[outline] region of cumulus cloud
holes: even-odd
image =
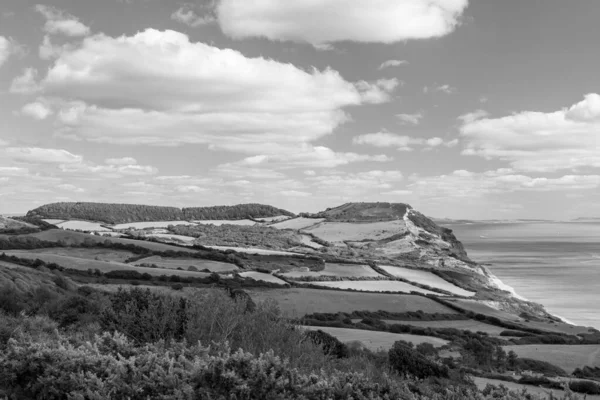
[[[61,184],[56,186],[63,191],[68,191],[78,193],[86,192],[85,191],[83,188],[80,188],[72,184]]]
[[[22,73],[22,74],[13,79],[9,91],[16,94],[31,94],[39,91],[41,89],[36,81],[38,71],[34,68],[25,68]]]
[[[457,170],[450,174],[430,177],[413,176],[409,179],[413,182],[407,186],[414,192],[422,196],[433,198],[437,197],[472,198],[501,193],[523,191],[568,191],[600,188],[600,175],[565,175],[557,178],[535,177],[516,173],[511,169],[504,168],[479,173],[463,170]]]
[[[238,39],[250,37],[264,37],[271,40],[303,42],[318,45],[342,41],[393,43],[413,39],[423,39],[439,37],[449,34],[459,25],[461,16],[468,4],[468,0],[379,0],[375,3],[371,0],[356,0],[351,2],[340,0],[300,1],[258,0],[221,0],[216,9],[220,27],[225,34]]]
[[[418,125],[423,117],[423,115],[420,111],[419,113],[409,114],[396,114],[396,117],[403,123],[407,124]]]
[[[97,165],[85,162],[79,162],[81,163],[61,164],[60,168],[62,172],[69,173],[76,175],[91,175],[108,178],[119,178],[129,176],[143,176],[154,175],[158,173],[158,171],[155,167],[149,166],[144,166],[135,164],[127,165],[116,165],[112,164],[106,165]]]
[[[480,109],[475,111],[468,113],[462,115],[457,118],[458,120],[463,122],[464,123],[470,123],[483,118],[489,116],[489,112]]]
[[[88,35],[90,31],[89,27],[80,22],[79,19],[59,9],[49,6],[39,4],[35,6],[35,10],[44,16],[46,20],[44,27],[45,32],[52,34],[62,34],[73,37]]]
[[[408,61],[402,60],[387,60],[380,65],[378,69],[380,70],[391,67],[395,67],[403,65],[408,64]]]
[[[35,102],[29,103],[23,106],[21,110],[21,114],[25,115],[38,120],[44,120],[54,113],[53,112],[50,107],[40,100]]]
[[[547,113],[526,111],[499,118],[465,119],[460,129],[466,145],[463,154],[480,156],[489,159],[497,159],[507,161],[515,170],[545,172],[564,170],[573,170],[586,167],[600,167],[600,150],[597,133],[600,132],[600,120],[597,106],[598,94],[589,94],[583,101],[562,110]]]
[[[0,67],[8,60],[10,56],[15,54],[20,55],[24,55],[26,52],[25,48],[12,38],[8,38],[0,35]]]
[[[330,133],[349,118],[345,111],[346,107],[369,103],[376,104],[390,100],[391,94],[400,83],[397,79],[381,79],[374,82],[361,81],[354,83],[344,80],[338,72],[330,69],[305,71],[294,66],[263,58],[249,58],[237,51],[217,48],[200,42],[191,42],[187,36],[178,32],[149,29],[131,36],[112,37],[102,34],[85,37],[78,46],[63,48],[40,85],[44,95],[57,100],[57,135],[64,137],[111,143],[174,146],[184,143],[206,144],[212,149],[222,149],[256,155],[279,155],[304,166],[299,158],[312,159],[321,165],[338,165],[349,160],[361,161],[373,158],[350,153],[338,156],[335,162],[320,162],[320,155],[328,153],[321,148],[312,147],[310,143]],[[305,149],[297,154],[297,148]]]
[[[353,138],[353,143],[359,145],[369,145],[384,148],[395,148],[399,151],[413,151],[416,146],[423,146],[427,149],[434,148],[443,145],[447,147],[453,147],[459,142],[455,139],[450,141],[444,141],[442,138],[436,137],[426,139],[400,135],[388,132],[378,132],[376,133],[372,133],[360,135]]]
[[[124,157],[122,158],[110,158],[105,160],[106,165],[132,165],[137,164],[137,160],[131,157]]]
[[[194,28],[212,23],[216,20],[215,16],[209,13],[206,9],[204,15],[198,15],[194,9],[193,5],[184,5],[171,14],[171,19],[184,24]]]
[[[70,164],[82,162],[83,158],[82,156],[73,154],[63,149],[38,148],[36,147],[11,147],[4,149],[4,153],[7,158],[22,162],[34,164]]]

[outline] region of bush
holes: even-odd
[[[543,361],[526,358],[518,358],[516,361],[516,367],[521,370],[524,371],[528,370],[546,375],[553,376],[568,376],[568,374],[561,368],[552,364]]]
[[[580,393],[585,394],[595,395],[600,394],[600,385],[589,381],[573,381],[569,383],[569,387],[572,391]]]
[[[421,379],[431,377],[448,378],[448,368],[437,364],[427,359],[414,350],[400,342],[396,342],[392,348],[389,351],[388,355],[391,368],[401,375],[409,375]]]
[[[176,283],[176,284],[171,285],[171,289],[176,291],[180,291],[183,290],[184,286],[184,285],[180,283]]]
[[[335,337],[321,330],[314,330],[306,333],[306,337],[314,343],[322,347],[325,354],[330,355],[337,358],[344,358],[348,356],[348,347],[340,341]]]

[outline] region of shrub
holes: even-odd
[[[569,383],[569,387],[572,391],[580,393],[585,394],[595,395],[600,394],[600,385],[589,381],[573,381]]]
[[[414,350],[400,342],[396,342],[389,351],[389,362],[392,369],[402,375],[410,375],[420,379],[431,377],[448,378],[448,368],[437,364],[427,359]]]
[[[183,290],[184,286],[184,285],[180,283],[176,283],[176,284],[171,285],[171,289],[176,291],[180,291]]]
[[[306,333],[306,337],[314,343],[322,347],[323,350],[326,355],[330,355],[337,358],[343,358],[348,356],[348,350],[347,346],[340,341],[335,337],[321,330],[314,330]]]

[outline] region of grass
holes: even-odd
[[[205,277],[211,274],[198,272],[167,269],[136,267],[127,264],[115,262],[109,262],[94,260],[43,253],[37,253],[26,250],[11,250],[9,251],[3,251],[8,255],[13,255],[22,258],[35,259],[39,259],[47,263],[55,263],[65,268],[84,271],[91,269],[97,269],[104,273],[111,271],[136,271],[142,274],[147,273],[154,276],[169,275],[173,275],[191,277]]]
[[[374,311],[380,310],[394,312],[422,311],[426,313],[435,313],[456,314],[455,311],[430,299],[421,296],[400,294],[391,294],[333,291],[304,288],[278,289],[264,290],[266,289],[246,289],[255,301],[262,301],[268,299],[276,300],[284,313],[291,317],[300,317],[307,314],[320,313],[352,312],[357,310]]]
[[[417,292],[425,294],[432,294],[440,296],[440,294],[424,289],[412,285],[401,281],[381,280],[377,280],[373,281],[344,281],[322,282],[310,282],[310,284],[319,286],[343,289],[347,289],[371,292],[395,292],[404,293]]]
[[[192,221],[198,224],[205,225],[213,225],[217,226],[226,225],[251,226],[256,225],[256,222],[248,219],[245,219],[241,220],[202,220]]]
[[[305,231],[313,234],[321,239],[325,240],[332,243],[342,243],[345,241],[364,241],[362,240],[375,241],[385,239],[406,232],[406,224],[402,219],[396,221],[360,223],[326,222],[304,229]]]
[[[528,358],[547,362],[562,368],[569,373],[572,373],[575,368],[586,366],[600,366],[600,345],[518,345],[516,346],[506,346],[504,350],[508,351],[513,350],[520,358]]]
[[[101,223],[95,222],[84,221],[74,220],[71,220],[56,224],[59,228],[64,229],[73,230],[92,231],[96,231],[100,232],[105,231],[109,233],[110,229],[103,227]]]
[[[129,258],[135,255],[135,254],[128,251],[112,249],[98,248],[63,248],[58,247],[54,248],[48,248],[27,250],[28,253],[50,254],[92,260],[111,262],[117,262],[122,263]]]
[[[391,275],[396,277],[401,278],[417,283],[444,290],[459,296],[471,297],[475,295],[475,293],[463,289],[447,281],[428,271],[422,270],[418,270],[393,266],[384,266],[382,265],[378,267]]]
[[[401,340],[413,343],[415,346],[421,343],[430,343],[436,347],[441,347],[448,343],[447,341],[442,339],[433,337],[407,334],[398,334],[386,332],[369,331],[365,330],[311,326],[306,326],[302,328],[313,330],[321,330],[337,338],[342,342],[346,343],[348,342],[359,341],[369,349],[374,351],[379,349],[388,350],[392,347],[395,342]]]
[[[308,268],[304,268],[288,272],[282,275],[288,278],[313,277],[327,276],[344,277],[383,277],[375,271],[369,265],[348,264],[330,263],[326,263],[325,268],[321,271],[316,272],[314,271],[309,271]]]
[[[165,228],[171,225],[195,225],[194,223],[186,221],[153,221],[149,222],[141,222],[129,223],[114,225],[113,229],[117,230],[126,229],[136,229],[159,228]]]
[[[318,219],[308,218],[299,217],[297,218],[289,219],[285,221],[269,225],[271,227],[278,229],[286,229],[299,230],[307,228],[324,221],[324,218],[316,218]]]
[[[228,246],[202,245],[205,247],[223,251],[230,250],[242,253],[252,254],[267,255],[297,255],[301,253],[296,253],[281,251],[264,249],[256,248],[251,248]]]
[[[150,257],[141,259],[131,264],[138,266],[145,264],[152,264],[156,265],[160,268],[169,269],[175,269],[180,268],[187,270],[189,266],[193,266],[199,270],[208,269],[212,272],[219,272],[234,271],[238,270],[237,265],[215,261],[190,258],[188,259],[172,258],[168,258],[157,256],[152,256]]]
[[[54,242],[63,241],[67,244],[80,244],[86,241],[90,241],[94,243],[104,242],[105,240],[109,240],[114,243],[128,244],[146,248],[153,251],[181,251],[193,253],[194,250],[169,245],[161,243],[129,239],[117,238],[109,238],[86,234],[77,232],[58,229],[53,229],[51,230],[45,231],[28,235],[39,239]]]
[[[57,289],[54,280],[57,276],[49,272],[44,272],[33,270],[29,268],[11,264],[11,267],[4,266],[4,264],[0,264],[0,289],[11,288],[20,293],[30,293],[34,290],[41,287]]]
[[[239,275],[245,278],[251,278],[255,280],[262,281],[279,284],[282,285],[287,285],[287,282],[284,281],[270,274],[253,271],[250,271],[241,273]]]
[[[479,331],[488,333],[491,336],[497,336],[506,329],[474,320],[455,320],[433,321],[407,321],[385,320],[383,321],[389,324],[400,324],[420,327],[443,328],[453,328],[463,330],[468,330],[472,332],[477,332]]]

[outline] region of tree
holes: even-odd
[[[510,350],[508,354],[507,361],[508,367],[514,370],[517,366],[517,362],[518,358],[517,354],[512,350]]]

